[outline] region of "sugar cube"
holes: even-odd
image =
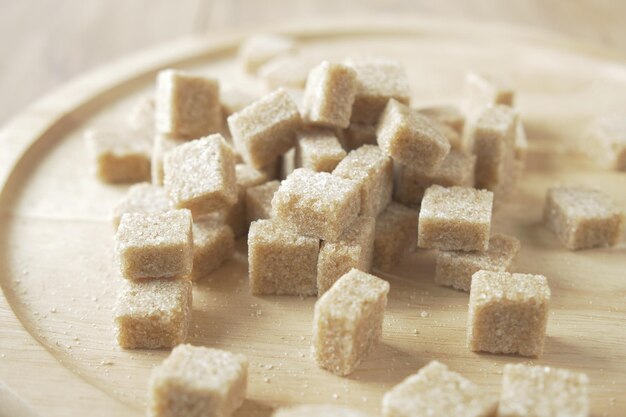
[[[458,107],[453,105],[437,105],[433,106],[420,108],[417,110],[422,114],[438,122],[451,128],[459,134],[462,134],[464,129],[465,119],[464,115]]]
[[[350,417],[368,417],[368,415],[356,410],[344,406],[325,404],[321,404],[317,405],[303,405],[286,408],[280,408],[272,414],[272,417]]]
[[[378,127],[374,124],[368,124],[352,123],[344,131],[344,136],[343,145],[348,150],[353,150],[367,144],[372,145],[377,145],[376,128]]]
[[[241,46],[239,50],[239,59],[244,69],[251,73],[256,73],[261,66],[272,59],[278,56],[290,53],[295,51],[295,43],[293,39],[285,36],[270,34],[257,34],[246,39]]]
[[[319,129],[309,129],[298,132],[295,150],[295,163],[297,167],[307,168],[317,172],[332,172],[340,161],[346,156],[346,152],[342,147],[337,137],[331,130]]]
[[[186,139],[179,139],[163,134],[157,133],[154,137],[151,158],[151,175],[152,183],[156,185],[163,185],[164,175],[163,169],[164,161],[164,155],[176,147],[188,142]]]
[[[382,271],[388,271],[398,264],[402,255],[416,248],[417,241],[418,219],[418,212],[400,204],[391,202],[387,207],[376,219],[376,226],[375,230],[373,263],[374,267]]]
[[[130,187],[125,195],[115,206],[113,212],[113,223],[116,230],[119,225],[122,215],[126,213],[158,213],[167,211],[171,209],[171,205],[168,197],[163,188],[147,183],[140,183]]]
[[[210,218],[206,218],[194,222],[192,227],[193,237],[193,268],[191,276],[192,280],[198,280],[205,277],[218,268],[227,260],[231,258],[235,249],[235,242],[234,234],[231,228],[216,219]]]
[[[275,180],[257,186],[248,188],[246,192],[245,204],[246,208],[246,218],[249,223],[261,219],[269,219],[271,216],[271,203],[274,195],[280,186],[280,181]]]
[[[258,71],[258,76],[264,83],[268,90],[273,90],[282,87],[300,89],[304,89],[309,72],[313,65],[309,60],[297,54],[286,54],[277,57],[269,61],[260,67]]]
[[[622,113],[615,113],[598,117],[592,121],[582,142],[584,152],[589,155],[601,166],[620,171],[626,171],[626,114]]]

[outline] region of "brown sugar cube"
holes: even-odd
[[[279,56],[269,61],[259,68],[258,72],[258,76],[264,83],[267,89],[271,91],[281,87],[300,89],[304,89],[309,72],[313,65],[309,60],[297,54],[293,53]]]
[[[193,223],[192,229],[193,233],[193,268],[191,276],[192,280],[198,280],[205,277],[212,272],[219,268],[222,264],[233,256],[235,248],[235,238],[232,229],[218,220],[211,218],[206,218]]]
[[[93,161],[93,169],[97,178],[104,182],[111,183],[130,183],[146,181],[150,179],[150,138],[141,132],[136,132],[129,129],[92,129],[85,132],[85,141],[90,157]]]
[[[597,190],[583,187],[553,187],[548,190],[543,213],[544,222],[549,229],[556,234],[566,248],[572,250],[577,250],[598,247],[613,246],[618,242],[624,226],[624,215],[609,196]]]
[[[367,124],[351,123],[349,127],[344,130],[344,137],[343,144],[346,149],[350,151],[358,148],[364,145],[377,145],[376,128],[377,128],[375,124]]]
[[[150,378],[149,385],[148,414],[152,417],[230,417],[243,403],[246,396],[248,373],[248,360],[244,355],[231,353],[227,351],[185,344],[177,346],[161,364],[153,369]]]
[[[246,189],[246,197],[245,201],[247,221],[250,223],[256,220],[263,219],[268,219],[271,217],[272,201],[274,195],[280,186],[280,181],[275,180],[253,187]]]
[[[272,417],[353,417],[368,417],[369,415],[353,409],[344,406],[325,404],[318,405],[303,405],[286,408],[280,408],[272,414]]]
[[[460,135],[463,133],[465,122],[465,117],[459,108],[453,105],[439,105],[420,108],[417,110],[422,114],[438,122],[451,128]]]
[[[315,305],[314,314],[312,346],[315,359],[319,367],[340,376],[346,376],[353,372],[382,337],[382,325],[387,302],[387,295],[389,291],[389,283],[379,278],[356,269],[352,269],[338,280],[332,287],[319,298]]]
[[[175,137],[198,138],[221,131],[222,125],[222,111],[219,96],[219,84],[216,80],[203,76],[170,69],[159,72],[157,79],[156,108],[155,112],[157,132],[171,135]]]
[[[433,119],[433,124],[437,130],[439,130],[448,141],[450,145],[450,150],[463,150],[463,142],[462,135],[460,134],[450,126],[439,122]]]
[[[122,215],[115,239],[116,252],[122,275],[129,279],[158,278],[165,277],[186,276],[190,274],[192,270],[193,255],[192,250],[192,228],[191,213],[187,210],[172,210],[167,212],[150,214],[140,213],[129,213]]]
[[[356,91],[356,73],[350,66],[324,61],[309,72],[303,99],[303,118],[306,123],[331,127],[348,128]]]
[[[500,105],[513,106],[515,98],[515,93],[511,86],[509,81],[502,78],[491,75],[472,73],[466,74],[463,109],[464,113],[471,119],[480,113],[488,106]]]
[[[153,136],[156,132],[155,109],[155,100],[153,96],[148,96],[137,101],[130,111],[127,117],[127,121],[130,128],[136,131],[145,131],[149,136]]]
[[[505,417],[589,417],[590,405],[588,393],[588,378],[586,374],[573,372],[568,370],[543,366],[533,366],[521,364],[505,364],[503,371],[502,384],[498,409],[498,416]]]
[[[391,200],[393,189],[393,164],[391,159],[375,145],[365,145],[350,152],[337,166],[333,172],[334,175],[351,180],[356,181],[360,187],[361,197],[361,214],[374,217],[384,210]]]
[[[256,73],[261,66],[271,60],[281,55],[287,54],[295,51],[295,43],[293,39],[285,36],[270,34],[257,34],[246,39],[242,44],[239,50],[239,60],[246,71],[252,73]]]
[[[440,251],[437,255],[435,281],[439,285],[452,287],[469,293],[473,275],[480,270],[485,270],[499,272],[510,272],[514,265],[515,259],[521,247],[519,240],[513,237],[500,234],[496,234],[491,237],[488,250],[484,252]]]
[[[185,341],[191,318],[192,296],[192,286],[189,280],[182,278],[174,279],[159,279],[139,281],[123,281],[114,310],[114,320],[118,344],[123,348],[130,349],[154,349],[171,348]]]
[[[420,170],[416,170],[411,167],[406,167],[399,164],[395,165],[396,171],[396,178],[395,199],[400,202],[409,205],[419,205],[423,197],[425,190],[432,185],[440,185],[446,187],[456,186],[467,187],[473,187],[474,183],[474,172],[476,160],[476,156],[459,151],[451,150],[442,163],[432,174],[425,174]]]
[[[236,88],[224,88],[220,93],[220,100],[222,108],[222,113],[225,118],[243,109],[254,102],[258,97],[246,91]]]
[[[324,172],[319,173],[303,168],[297,168],[281,184],[272,201],[272,216],[280,219],[292,225],[297,233],[319,239],[332,241],[338,239],[343,232],[357,217],[361,208],[360,201],[360,188],[358,183]]]
[[[177,147],[166,154],[164,160],[164,185],[174,206],[180,208],[188,208],[195,217],[230,207],[237,202],[237,193],[235,159],[232,149],[218,133],[204,138],[192,141]]]
[[[295,163],[297,167],[307,168],[317,172],[332,172],[340,161],[346,156],[346,152],[342,147],[336,135],[331,130],[325,130],[315,129],[313,130],[306,130],[299,132],[296,140],[295,155]]]
[[[392,269],[399,261],[402,255],[413,250],[416,246],[418,225],[418,212],[402,205],[392,202],[387,207],[376,219],[376,226],[375,230],[373,263],[374,267],[382,271],[387,271]]]
[[[168,197],[163,188],[147,183],[141,183],[131,186],[128,190],[126,194],[115,206],[113,212],[113,223],[116,230],[119,225],[122,215],[126,213],[142,213],[146,214],[166,212],[172,208]]]
[[[402,65],[396,61],[384,58],[362,58],[358,59],[349,59],[344,62],[356,71],[356,92],[351,117],[351,123],[376,124],[388,101],[394,99],[405,104],[409,104],[410,98],[410,89],[406,72]]]
[[[317,267],[317,279],[318,295],[325,293],[336,281],[353,268],[367,273],[371,269],[374,245],[375,218],[371,217],[361,216],[350,225],[336,241],[323,241],[321,244]]]
[[[484,251],[488,249],[490,233],[493,201],[493,192],[456,186],[445,188],[435,184],[426,190],[422,202],[419,216],[418,239],[418,247],[443,250]]]
[[[437,127],[432,120],[398,101],[390,100],[379,120],[377,131],[377,140],[381,149],[395,160],[403,164],[427,173],[431,172],[440,166],[450,150],[450,143]]]
[[[161,134],[157,133],[154,137],[151,158],[151,173],[152,183],[156,185],[163,185],[164,175],[163,169],[164,161],[164,155],[176,147],[188,142],[187,140],[174,138],[168,135]]]
[[[293,147],[296,133],[301,124],[299,109],[285,90],[279,89],[264,96],[242,110],[228,117],[228,124],[236,147],[246,162],[256,168],[260,168],[272,164],[281,155]]]
[[[497,407],[497,401],[495,397],[488,395],[475,384],[456,372],[452,371],[443,363],[433,360],[414,374],[408,377],[385,394],[382,403],[382,417],[410,417],[433,416],[480,417],[493,417]]]
[[[479,351],[537,357],[542,354],[547,323],[549,303],[551,295],[547,280],[545,276],[480,270],[473,275],[471,282],[468,323],[467,343],[471,351]]]
[[[589,155],[599,165],[611,169],[622,171],[626,171],[626,114],[622,113],[615,113],[601,116],[593,120],[588,129],[582,143],[585,154]]]

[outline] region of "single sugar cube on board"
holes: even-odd
[[[451,370],[444,364],[435,360],[423,367],[415,374],[408,377],[385,394],[382,403],[382,417],[410,417],[433,416],[477,417],[493,417],[497,407],[497,398],[487,394],[478,386],[458,373]]]
[[[536,357],[542,354],[547,323],[549,303],[551,295],[547,280],[545,276],[481,270],[472,275],[469,304],[467,344],[471,351],[478,351]]]
[[[391,200],[393,189],[393,164],[391,159],[375,145],[365,145],[352,151],[339,163],[333,172],[333,175],[358,182],[360,188],[361,200],[361,214],[374,217],[384,210]]]
[[[390,100],[379,120],[377,131],[377,138],[380,148],[396,161],[426,173],[430,173],[440,166],[450,150],[450,143],[431,119],[415,110],[395,100]]]
[[[259,68],[264,64],[278,56],[288,54],[295,51],[295,43],[293,39],[285,36],[270,34],[257,34],[246,39],[239,48],[239,59],[244,69],[251,73],[256,73]]]
[[[376,219],[373,262],[374,267],[382,271],[388,271],[398,264],[403,254],[412,251],[416,246],[417,241],[418,219],[418,212],[400,204],[392,202],[387,207]]]
[[[352,123],[343,131],[344,135],[343,144],[346,149],[350,151],[358,148],[364,145],[377,145],[376,128],[378,127],[374,124],[368,124]]]
[[[565,247],[571,250],[576,250],[600,247],[613,246],[619,241],[624,225],[624,215],[609,196],[597,190],[583,187],[553,187],[548,190],[543,213],[544,222],[550,231],[555,233]]]
[[[303,118],[306,123],[331,127],[348,128],[356,91],[356,73],[350,66],[324,61],[309,72],[303,99]]]
[[[400,202],[409,205],[419,205],[423,197],[425,190],[432,185],[440,185],[446,187],[456,186],[469,187],[473,187],[474,183],[474,173],[476,160],[476,156],[461,151],[451,150],[439,167],[432,174],[426,174],[419,170],[399,164],[394,165],[396,176],[395,199]]]
[[[274,195],[280,186],[280,181],[275,180],[257,186],[248,188],[246,191],[245,207],[246,205],[246,217],[248,222],[251,223],[256,220],[263,219],[269,219],[271,216],[272,205],[271,204]]]
[[[622,171],[626,171],[626,113],[616,113],[598,117],[592,121],[581,144],[585,153],[591,157],[599,165],[611,169]]]
[[[422,114],[442,124],[450,127],[459,134],[463,133],[465,121],[465,117],[459,108],[453,105],[439,105],[420,108],[417,110]]]
[[[433,185],[426,190],[420,207],[418,234],[418,247],[423,248],[445,250],[484,251],[488,249],[490,233],[493,202],[493,193],[489,191],[455,186],[447,188],[437,185]]]
[[[506,364],[504,368],[498,410],[498,417],[589,417],[590,405],[588,391],[589,380],[586,374],[573,372],[565,369],[553,368],[545,366],[535,366],[520,364]]]
[[[281,184],[272,201],[272,216],[286,222],[292,226],[297,233],[319,239],[332,241],[338,239],[343,232],[357,217],[361,208],[360,201],[360,188],[358,183],[335,175],[323,172],[319,173],[303,168],[298,168],[291,173]]]
[[[164,185],[175,207],[189,209],[195,217],[231,207],[237,200],[237,192],[235,162],[234,154],[232,149],[218,133],[205,138],[194,140],[173,149],[165,155],[164,164]]]
[[[357,410],[343,406],[326,404],[320,404],[318,405],[303,405],[286,408],[280,408],[272,414],[272,417],[369,417],[369,415]]]
[[[106,183],[130,183],[146,181],[150,180],[150,138],[141,132],[135,132],[129,129],[90,129],[85,132],[85,140],[96,177]]]
[[[155,100],[153,96],[147,96],[149,97],[144,97],[135,103],[128,114],[127,119],[128,124],[134,131],[143,131],[152,136],[156,133],[155,118]]]
[[[435,283],[444,286],[449,286],[469,293],[473,274],[480,270],[484,270],[500,272],[509,272],[513,267],[517,255],[520,249],[521,245],[518,239],[514,237],[501,234],[495,234],[490,238],[488,250],[484,252],[444,251],[439,251],[437,255],[436,264]]]
[[[216,219],[210,218],[206,218],[194,222],[192,227],[193,235],[193,268],[191,277],[194,281],[203,278],[220,267],[224,262],[233,256],[235,248],[235,238],[232,229],[227,225]]]
[[[176,147],[188,142],[186,139],[179,139],[163,134],[157,133],[154,137],[151,158],[151,175],[152,183],[156,185],[163,185],[164,175],[163,164],[164,166],[164,155]]]
[[[342,147],[337,137],[332,131],[323,129],[308,129],[298,132],[296,141],[295,154],[295,163],[297,167],[307,168],[317,172],[332,172],[340,161],[346,156],[346,152]]]
[[[351,123],[376,124],[388,101],[394,99],[405,104],[409,104],[410,98],[410,91],[409,84],[405,69],[399,62],[385,58],[358,58],[345,60],[345,64],[352,67],[356,73],[356,92],[351,117]]]
[[[246,162],[256,168],[261,168],[275,162],[278,157],[293,148],[297,129],[302,125],[298,107],[284,89],[279,89],[262,97],[242,110],[228,117],[228,124],[236,147]]]
[[[319,240],[297,234],[293,229],[286,225],[273,219],[257,220],[251,224],[248,239],[249,284],[252,295],[267,295],[267,294],[308,296],[317,294],[317,265],[319,250]]]
[[[269,61],[259,68],[258,72],[258,76],[263,82],[268,90],[273,90],[282,87],[300,89],[304,89],[309,72],[313,65],[309,60],[297,54],[286,54],[277,57]]]
[[[148,414],[152,417],[230,417],[244,402],[246,395],[248,375],[248,359],[243,355],[217,349],[184,344],[177,346],[161,364],[153,369],[149,382]]]
[[[338,280],[330,289],[319,298],[315,305],[314,312],[312,347],[313,353],[318,366],[337,375],[346,376],[353,372],[356,368],[382,337],[382,327],[389,289],[389,283],[379,278],[356,269],[352,269]]]
[[[159,72],[157,77],[156,108],[155,112],[157,131],[177,137],[196,138],[219,132],[222,127],[222,112],[219,94],[219,84],[217,80],[205,76],[169,69]]]
[[[318,295],[325,293],[336,281],[353,268],[365,272],[369,272],[372,264],[375,224],[375,220],[373,217],[361,216],[350,225],[336,241],[323,241],[321,244],[317,268],[317,277]]]
[[[151,349],[172,348],[177,345],[185,342],[191,318],[192,298],[192,284],[187,278],[163,279],[128,281],[124,280],[118,294],[118,298],[114,310],[114,320],[118,344],[122,347],[128,349]]]
[[[129,213],[122,215],[120,223],[115,237],[116,247],[116,252],[122,275],[128,279],[135,279],[186,276],[192,272],[193,255],[192,226],[191,213],[187,210],[172,210],[167,212],[150,214],[140,213]]]
[[[125,195],[115,206],[113,212],[113,223],[116,230],[119,225],[122,215],[126,213],[144,213],[144,214],[165,212],[171,209],[171,205],[167,194],[163,188],[147,183],[140,183],[130,187]]]

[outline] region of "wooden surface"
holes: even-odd
[[[496,23],[514,26],[520,25],[552,31],[574,39],[610,47],[626,55],[626,32],[622,23],[626,12],[626,2],[618,0],[506,0],[292,0],[134,0],[130,1],[92,0],[86,1],[64,0],[0,0],[0,55],[4,58],[0,76],[0,126],[40,96],[79,74],[131,52],[185,35],[205,33],[220,34],[226,31],[249,30],[324,17],[340,17],[347,19],[353,15],[378,17],[392,15],[464,19],[478,23]]]
[[[525,119],[530,141],[528,170],[513,198],[494,215],[494,230],[515,235],[523,242],[517,271],[547,275],[553,296],[544,356],[536,360],[469,352],[465,345],[467,294],[433,285],[434,253],[422,250],[406,258],[390,274],[380,274],[392,284],[382,343],[349,378],[340,378],[316,368],[309,352],[313,298],[281,297],[251,297],[248,292],[245,245],[240,244],[235,258],[195,288],[191,343],[217,347],[246,354],[250,359],[250,382],[247,401],[237,416],[267,416],[276,405],[316,402],[345,403],[377,414],[383,393],[432,359],[439,359],[493,393],[498,392],[502,367],[506,362],[529,362],[583,371],[590,375],[593,416],[622,416],[626,414],[626,330],[626,285],[624,278],[626,247],[623,243],[612,249],[569,252],[539,222],[546,187],[560,182],[593,185],[613,195],[620,207],[626,207],[624,174],[598,170],[567,150],[593,116],[626,107],[626,63],[611,53],[534,32],[422,20],[394,21],[306,28],[291,32],[299,38],[305,55],[317,58],[341,58],[356,51],[384,54],[401,60],[407,66],[414,104],[458,102],[466,70],[488,71],[510,77],[518,91],[518,106]],[[232,58],[240,38],[192,37],[128,58],[81,78],[35,104],[0,132],[0,283],[5,297],[0,297],[0,415],[22,416],[111,415],[144,415],[148,374],[167,355],[167,351],[122,351],[114,343],[111,310],[120,279],[113,262],[110,210],[126,188],[100,184],[90,174],[81,135],[86,127],[119,122],[138,97],[151,93],[156,69],[172,66],[201,70],[220,78],[225,83],[259,90],[259,86],[239,72]]]

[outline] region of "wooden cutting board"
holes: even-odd
[[[626,416],[626,244],[610,249],[569,252],[539,222],[546,188],[556,183],[592,185],[612,195],[621,207],[626,208],[626,174],[600,170],[568,150],[594,116],[626,107],[626,63],[609,52],[571,42],[543,33],[446,21],[395,21],[316,25],[284,30],[298,39],[307,57],[339,59],[347,55],[382,54],[401,60],[407,68],[415,104],[459,103],[465,71],[474,70],[509,76],[518,90],[518,107],[525,119],[530,141],[528,169],[516,193],[494,216],[494,230],[517,236],[523,242],[517,271],[547,275],[553,294],[544,356],[537,360],[469,352],[465,345],[468,294],[433,285],[434,253],[424,250],[405,258],[390,274],[379,274],[392,283],[382,343],[350,378],[340,378],[316,368],[309,352],[313,298],[281,297],[253,297],[248,293],[245,244],[241,241],[235,258],[195,288],[191,343],[227,349],[245,354],[250,358],[249,398],[237,416],[268,416],[276,405],[338,402],[378,414],[383,393],[432,359],[439,359],[493,393],[498,392],[503,364],[524,362],[569,368],[589,374],[593,416]],[[111,311],[120,279],[112,261],[113,233],[109,211],[127,187],[101,184],[91,176],[81,136],[86,127],[120,123],[136,99],[151,93],[156,72],[165,66],[205,71],[228,84],[260,92],[260,86],[242,74],[234,58],[242,36],[220,38],[189,38],[128,58],[87,75],[36,103],[0,132],[0,282],[4,296],[0,298],[0,413],[13,416],[119,415],[132,416],[145,414],[148,373],[169,353],[165,351],[123,351],[114,342]]]

